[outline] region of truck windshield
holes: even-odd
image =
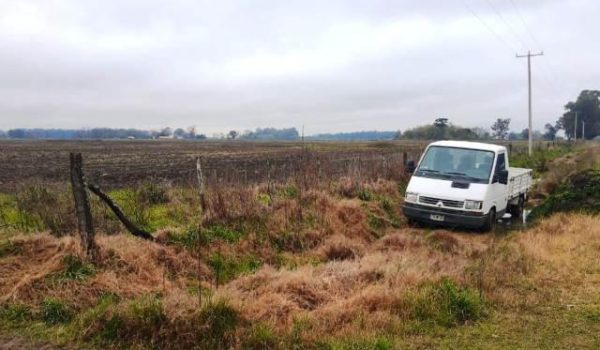
[[[494,153],[490,151],[460,148],[433,146],[428,148],[418,168],[415,172],[415,176],[425,177],[440,178],[478,183],[488,183],[494,158]]]

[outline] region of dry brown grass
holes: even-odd
[[[263,257],[266,262],[258,271],[240,276],[217,287],[212,284],[213,278],[211,269],[199,262],[194,252],[180,247],[142,241],[127,235],[98,236],[102,257],[93,274],[83,280],[61,280],[59,284],[54,278],[64,270],[64,256],[79,254],[77,240],[71,237],[58,238],[45,234],[13,237],[11,241],[17,252],[0,257],[0,293],[3,303],[20,303],[36,307],[44,298],[51,297],[66,301],[78,311],[95,305],[102,294],[112,293],[127,301],[151,294],[161,295],[162,307],[171,326],[190,332],[189,324],[196,317],[200,298],[189,289],[199,285],[211,290],[214,300],[226,299],[249,324],[263,323],[281,334],[289,333],[299,318],[310,324],[310,331],[303,335],[308,341],[331,336],[371,335],[395,329],[410,320],[414,313],[413,299],[426,284],[447,277],[462,285],[478,290],[493,307],[512,310],[521,310],[550,302],[585,302],[585,298],[598,290],[600,271],[600,218],[586,215],[558,214],[543,220],[535,227],[503,237],[438,230],[426,234],[421,230],[410,228],[387,230],[383,237],[377,238],[369,227],[364,209],[367,204],[356,199],[337,199],[321,191],[306,191],[303,198],[282,200],[273,206],[264,224],[271,239],[285,224],[292,233],[280,248],[290,257],[305,262],[291,267],[277,267],[274,248],[256,233],[250,233],[234,243],[216,242],[208,249],[230,257],[251,252]],[[292,215],[302,205],[318,208],[320,229],[300,227]],[[378,194],[390,190],[389,184],[380,183],[369,188]],[[174,336],[177,329],[160,330]]]

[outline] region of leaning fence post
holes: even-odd
[[[82,157],[81,153],[70,153],[70,178],[73,193],[78,224],[78,232],[80,236],[81,245],[83,253],[87,259],[92,261],[96,259],[98,250],[95,240],[92,217],[89,200],[86,189],[82,168]]]

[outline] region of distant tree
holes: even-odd
[[[171,128],[170,127],[166,127],[161,130],[158,135],[160,137],[168,137],[172,136],[173,132]]]
[[[192,139],[195,138],[196,138],[196,132],[197,134],[196,128],[195,126],[191,126],[187,128],[187,137]]]
[[[181,128],[177,128],[173,133],[176,138],[185,138],[186,136],[187,135],[185,130]]]
[[[446,129],[448,125],[448,118],[436,118],[433,124],[435,128],[434,139],[442,139],[447,138],[446,135]]]
[[[307,139],[316,140],[389,140],[397,138],[399,131],[357,131],[355,132],[329,133],[315,135],[306,137]]]
[[[397,140],[402,138],[402,134],[401,130],[397,130],[394,135],[393,138],[393,139]]]
[[[25,138],[25,129],[12,129],[8,131],[8,136],[11,138],[17,139],[21,139]]]
[[[522,138],[522,137],[521,133],[514,132],[510,132],[508,135],[508,140],[521,140]]]
[[[285,128],[281,129],[271,128],[257,128],[256,130],[248,133],[245,132],[240,138],[245,139],[268,140],[296,140],[299,138],[299,134],[296,128]]]
[[[474,140],[481,139],[476,129],[465,128],[448,123],[445,127],[437,126],[435,124],[420,126],[406,130],[401,135],[401,139],[407,139],[428,140],[437,139],[466,140]],[[443,128],[442,132],[439,128]]]
[[[195,139],[202,140],[208,139],[206,138],[208,137],[204,134],[196,134],[195,137]]]
[[[568,139],[572,139],[575,135],[575,114],[577,111],[577,138],[581,138],[583,131],[583,123],[585,123],[585,135],[582,135],[588,140],[600,135],[600,90],[582,90],[575,102],[568,102],[565,106],[566,111],[559,119],[556,124],[559,128],[563,130]]]
[[[549,123],[545,124],[545,131],[543,135],[543,137],[545,140],[552,141],[556,139],[556,135],[558,131],[557,127]]]
[[[493,132],[492,136],[497,139],[501,140],[505,140],[507,137],[509,132],[510,118],[502,119],[503,118],[498,118],[495,123],[490,127]]]
[[[529,130],[530,129],[526,128],[522,130],[520,134],[520,139],[524,140],[528,140],[529,138]]]
[[[482,139],[483,140],[488,139],[490,138],[490,134],[488,130],[484,128],[478,127],[474,127],[476,128],[470,129],[474,132],[478,139]]]
[[[1,130],[0,131],[0,139],[7,138],[8,136],[8,135],[5,131]]]
[[[237,138],[238,134],[239,133],[235,130],[230,130],[232,131],[229,131],[228,135],[228,139],[232,139],[233,140]]]

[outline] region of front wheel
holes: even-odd
[[[489,232],[495,229],[497,221],[496,211],[495,208],[491,208],[489,212],[486,217],[486,220],[482,228],[482,232]]]

